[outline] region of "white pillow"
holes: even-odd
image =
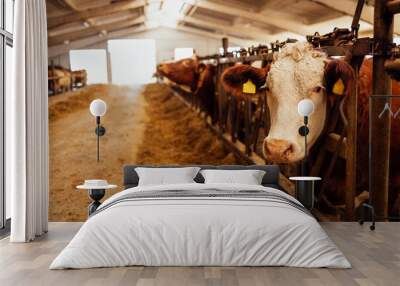
[[[266,172],[261,170],[221,170],[207,169],[200,172],[204,178],[206,184],[213,183],[229,183],[240,184],[257,185],[261,185],[264,176]]]
[[[201,168],[195,167],[160,168],[154,167],[156,168],[137,167],[135,170],[139,177],[138,186],[155,185],[174,184],[195,183],[194,179]]]

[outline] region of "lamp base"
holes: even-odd
[[[304,125],[300,127],[298,131],[301,136],[305,136],[308,135],[309,131],[309,128],[306,126]]]
[[[100,125],[96,127],[95,131],[96,135],[101,136],[105,135],[106,131],[106,129],[102,126]]]
[[[88,207],[88,214],[89,216],[96,211],[96,210],[101,204],[100,200],[104,197],[105,193],[105,189],[90,189],[88,192],[89,196],[93,201]]]
[[[296,191],[298,200],[309,210],[313,209],[314,203],[314,186],[315,182],[313,181],[303,180],[305,181],[297,181],[296,184]]]

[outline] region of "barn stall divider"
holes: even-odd
[[[312,211],[321,220],[342,220],[351,221],[355,220],[355,212],[369,196],[367,189],[357,193],[357,157],[357,128],[359,88],[358,84],[359,70],[366,56],[384,55],[385,60],[382,65],[383,71],[387,70],[398,75],[399,69],[398,63],[399,59],[398,46],[386,43],[386,51],[382,52],[382,47],[376,39],[367,37],[359,38],[358,34],[359,22],[364,2],[360,0],[356,9],[351,29],[340,29],[336,28],[330,33],[323,35],[315,34],[307,37],[308,42],[316,49],[324,51],[329,57],[344,57],[350,64],[354,71],[355,79],[352,84],[350,94],[346,96],[337,98],[322,137],[315,152],[316,158],[310,172],[311,176],[321,176],[323,180],[316,198],[317,205],[323,204],[329,208],[329,215],[323,214],[316,209]],[[234,96],[223,89],[221,82],[221,75],[227,68],[239,63],[250,65],[256,62],[260,62],[262,68],[272,62],[274,53],[279,51],[284,45],[294,40],[272,43],[270,47],[266,46],[252,47],[247,50],[243,49],[236,53],[227,53],[228,43],[227,39],[223,39],[224,55],[213,55],[199,58],[200,63],[214,66],[216,71],[214,76],[215,94],[209,94],[216,102],[217,107],[213,115],[202,110],[195,93],[169,80],[168,83],[179,97],[185,101],[188,106],[202,117],[213,132],[232,150],[247,162],[257,164],[264,164],[268,163],[261,150],[262,139],[268,135],[269,126],[268,107],[265,88],[259,88],[254,94],[243,92],[242,96]],[[339,204],[330,201],[326,194],[331,176],[339,160],[343,160],[345,164],[345,193],[343,203]],[[282,166],[281,184],[289,194],[294,194],[294,187],[287,177],[298,171],[298,166]],[[387,185],[383,185],[383,192],[374,196],[387,197],[388,190]],[[380,169],[379,173],[384,177],[389,175]],[[374,76],[374,87],[380,81]],[[388,155],[379,160],[388,160]],[[376,73],[374,63],[374,75]]]

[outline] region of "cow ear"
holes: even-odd
[[[256,68],[249,65],[243,65],[237,65],[226,69],[221,76],[221,80],[224,90],[236,96],[240,96],[242,94],[243,84],[249,81],[253,82],[257,89],[264,85],[267,77],[268,69],[266,68]]]
[[[204,63],[200,63],[198,67],[198,73],[202,73],[206,68],[206,65]]]
[[[191,59],[184,59],[183,61],[182,59],[182,64],[183,66],[188,68],[191,67],[193,60]]]
[[[332,60],[327,63],[325,67],[325,72],[324,77],[326,89],[328,94],[332,94],[342,96],[350,95],[353,82],[354,84],[355,77],[353,68],[345,61],[341,60]]]

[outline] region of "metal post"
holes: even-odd
[[[97,126],[96,128],[97,142],[97,162],[99,162],[100,154],[99,150],[100,146],[99,147],[100,137],[100,118],[98,115],[96,118],[96,122]]]
[[[354,201],[356,193],[357,181],[357,136],[358,130],[357,126],[358,106],[358,82],[359,66],[362,62],[362,59],[358,58],[353,58],[352,62],[352,66],[354,70],[354,80],[352,83],[351,92],[347,100],[347,106],[346,104],[347,113],[346,140],[346,164],[345,197],[345,204],[344,219],[347,221],[354,221],[355,217],[354,206]]]
[[[353,34],[354,32],[355,37],[358,37],[358,31],[360,26],[359,22],[361,17],[362,10],[365,2],[365,0],[358,0],[358,2],[356,8],[355,14],[352,23],[351,27],[352,29]]]
[[[229,42],[228,38],[227,37],[223,37],[225,38],[222,38],[222,44],[223,48],[224,56],[226,56],[228,52]]]
[[[304,125],[301,131],[300,130],[300,135],[304,136],[304,143],[305,153],[304,158],[301,165],[301,172],[302,176],[307,176],[308,174],[308,152],[307,148],[308,148],[307,140],[307,136],[309,132],[308,125],[308,116],[304,116]]]
[[[370,190],[371,200],[377,216],[387,217],[388,213],[389,169],[390,143],[391,119],[390,114],[386,113],[380,119],[378,116],[385,104],[391,102],[390,98],[383,98],[380,100],[375,100],[371,101],[370,134],[371,145],[369,153],[371,163],[369,167],[370,177]],[[393,40],[393,15],[387,12],[386,7],[388,0],[376,0],[374,10],[374,37],[376,50],[373,59],[373,80],[372,91],[373,95],[391,95],[391,80],[385,70],[384,64],[388,56],[388,49]]]

